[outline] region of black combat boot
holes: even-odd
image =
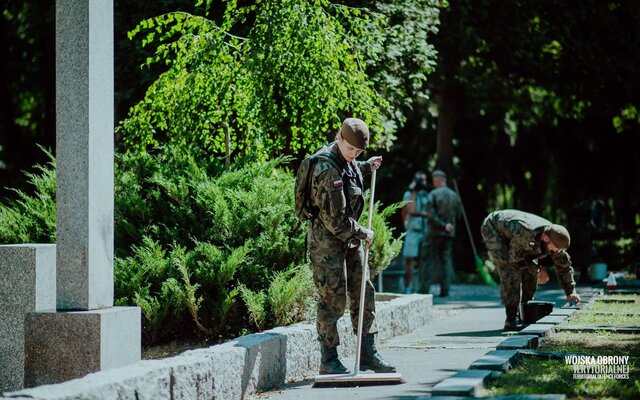
[[[341,362],[338,358],[337,347],[328,347],[322,344],[321,349],[321,356],[320,375],[331,374],[350,374],[350,372]]]
[[[503,331],[519,331],[524,327],[518,317],[518,312],[517,307],[506,307],[506,319]]]
[[[395,366],[389,364],[384,361],[375,348],[375,335],[370,333],[370,334],[363,335],[363,341],[361,351],[360,370],[364,371],[368,369],[378,373],[383,373],[396,372]]]

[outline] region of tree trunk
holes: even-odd
[[[455,128],[455,84],[452,77],[445,73],[441,91],[438,98],[438,121],[436,147],[437,157],[436,167],[444,171],[449,176],[453,176],[453,140]]]
[[[436,149],[437,159],[435,168],[442,169],[452,180],[454,171],[453,159],[454,153],[453,142],[456,119],[456,98],[458,91],[456,78],[459,71],[459,42],[460,16],[452,8],[442,12],[439,50],[440,54],[438,65],[439,69],[438,74],[439,81],[438,100],[438,115]]]

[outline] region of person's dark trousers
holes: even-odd
[[[434,275],[440,274],[440,288],[441,286],[440,296],[448,296],[452,277],[454,273],[452,256],[453,252],[453,237],[439,236],[429,237],[428,268],[427,278],[425,284],[426,291],[428,291],[433,280]]]

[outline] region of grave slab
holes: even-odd
[[[557,325],[562,323],[566,321],[567,317],[566,316],[548,315],[537,321],[538,324],[548,324]]]
[[[603,298],[595,300],[598,302],[609,303],[619,303],[632,304],[636,302],[635,299],[631,298],[617,297],[611,297],[607,298]]]
[[[530,335],[545,336],[553,332],[555,325],[551,324],[543,324],[535,323],[537,324],[532,324],[528,326],[522,330],[518,332],[518,335]]]
[[[574,331],[591,332],[604,331],[613,333],[628,334],[640,334],[640,327],[620,327],[612,326],[590,325],[564,325],[556,328],[557,331]]]
[[[495,350],[489,352],[474,362],[469,367],[469,369],[476,370],[489,370],[505,372],[512,368],[519,358],[517,350]]]
[[[554,309],[550,314],[550,316],[570,316],[574,314],[577,310],[576,308],[561,308],[557,309]]]
[[[496,348],[498,350],[506,350],[529,349],[537,349],[539,341],[539,337],[535,335],[515,335],[506,339],[499,344]]]
[[[433,387],[431,393],[432,396],[477,396],[485,384],[492,376],[493,371],[487,370],[464,370],[458,372],[450,378],[445,379]]]

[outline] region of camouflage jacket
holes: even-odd
[[[457,194],[452,190],[446,186],[442,186],[431,191],[427,197],[426,208],[427,218],[429,222],[429,227],[428,234],[432,236],[445,236],[454,237],[455,235],[455,225],[461,214],[461,206]],[[446,232],[445,227],[447,223],[451,223],[454,228],[451,232]]]
[[[550,257],[560,284],[567,295],[575,289],[575,282],[573,278],[573,270],[570,257],[567,251],[563,250],[553,253],[549,252],[541,239],[541,235],[545,227],[551,225],[550,221],[536,215],[517,210],[501,210],[490,213],[482,224],[487,227],[494,237],[493,239],[506,251],[494,252],[492,256],[502,262],[523,265],[534,263],[538,264],[538,260]]]
[[[347,162],[342,155],[337,144],[333,143],[328,146],[328,151],[333,152],[333,159],[337,161],[338,167],[325,158],[320,158],[314,167],[311,189],[311,203],[319,209],[318,217],[309,224],[310,236],[309,241],[325,241],[358,244],[357,239],[366,239],[366,233],[363,228],[358,222],[364,207],[363,192],[364,186],[363,173],[371,173],[371,167],[369,163],[355,161]]]

